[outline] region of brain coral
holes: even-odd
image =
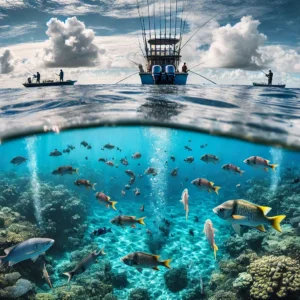
[[[286,256],[263,256],[263,257],[251,263],[248,268],[248,273],[250,273],[253,279],[253,283],[250,289],[250,294],[253,299],[274,299],[279,298],[296,299],[300,299],[300,266],[298,262]]]

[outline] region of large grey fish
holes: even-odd
[[[13,158],[11,161],[12,164],[17,165],[17,166],[21,164],[27,160],[28,160],[27,158],[20,156],[16,156],[18,157]]]
[[[231,223],[236,233],[240,234],[240,225],[248,226],[253,227],[261,231],[265,231],[264,225],[266,224],[270,225],[275,229],[281,233],[280,223],[287,216],[282,215],[270,217],[266,216],[271,209],[270,207],[262,206],[254,204],[242,199],[238,200],[229,200],[214,208],[213,211],[219,217]]]
[[[110,150],[115,148],[115,146],[109,143],[105,145],[102,147]]]
[[[46,268],[46,266],[44,263],[43,273],[43,277],[47,283],[50,287],[51,289],[53,288],[51,280]]]
[[[54,156],[55,157],[60,156],[63,154],[61,152],[56,149],[54,151],[50,152],[49,156]]]
[[[79,168],[75,169],[71,166],[62,166],[58,168],[51,173],[54,175],[60,175],[62,176],[66,174],[73,175],[73,173],[79,174],[78,172]]]
[[[42,254],[48,250],[54,243],[54,240],[46,238],[32,238],[27,240],[9,248],[5,249],[6,256],[0,256],[0,265],[5,263],[8,262],[10,267],[22,261],[29,260],[27,259],[31,259],[34,261]]]
[[[67,276],[68,276],[68,282],[75,276],[73,275],[78,275],[84,272],[94,264],[99,256],[103,256],[107,253],[104,252],[104,248],[102,248],[98,253],[95,251],[91,253],[79,262],[77,266],[71,271],[70,272],[62,273]]]
[[[141,273],[142,269],[147,268],[153,269],[157,271],[159,270],[158,266],[163,266],[170,269],[170,263],[171,259],[170,259],[163,261],[159,261],[159,256],[142,252],[134,252],[129,254],[122,258],[121,259],[122,262],[129,266],[134,267]]]

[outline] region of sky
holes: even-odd
[[[267,72],[270,68],[274,74],[273,83],[285,83],[290,87],[300,87],[300,0],[176,0],[163,0],[149,0],[149,11],[146,0],[0,0],[0,88],[19,87],[33,73],[40,72],[43,79],[54,79],[62,68],[65,73],[65,79],[75,79],[80,84],[112,84],[138,71],[136,63],[145,65],[143,40],[141,24],[145,26],[148,38],[150,33],[154,35],[154,20],[156,25],[156,34],[160,35],[160,26],[163,33],[166,24],[168,34],[179,37],[182,32],[182,45],[189,41],[182,49],[182,63],[186,62],[189,68],[199,64],[193,71],[205,76],[220,84],[250,84],[254,81],[261,82],[267,80],[262,71]],[[204,79],[194,74],[189,74],[188,84],[207,84]],[[137,74],[127,79],[124,83],[141,83]],[[163,11],[166,6],[166,17]],[[150,15],[150,29],[148,15]]]

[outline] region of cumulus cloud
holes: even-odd
[[[261,55],[259,48],[264,44],[267,39],[265,35],[259,32],[258,27],[260,23],[258,20],[253,20],[252,16],[244,16],[241,21],[232,26],[228,24],[212,31],[212,42],[208,50],[205,54],[205,59],[208,60],[215,57],[219,58],[214,61],[214,67],[233,68],[251,68],[257,64],[255,63],[261,59]]]
[[[46,67],[69,67],[96,66],[99,61],[99,56],[100,50],[94,43],[95,34],[93,30],[86,28],[84,23],[80,21],[75,17],[66,19],[65,23],[60,21],[56,18],[53,18],[47,23],[48,29],[46,33],[49,37],[49,44],[44,50],[43,60]]]
[[[7,74],[13,71],[14,69],[13,61],[13,57],[9,49],[6,49],[0,56],[0,74]]]

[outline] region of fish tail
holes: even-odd
[[[240,177],[241,176],[243,176],[243,173],[246,171],[239,170]]]
[[[118,203],[115,201],[111,201],[110,203],[113,209],[116,210],[116,209],[115,205]]]
[[[137,222],[142,225],[145,225],[144,220],[146,217],[143,217],[139,219],[138,218]]]
[[[92,189],[95,190],[95,185],[96,187],[97,183],[93,183],[95,184],[92,184]]]
[[[278,215],[280,216],[268,217],[267,218],[271,223],[272,227],[276,230],[280,232],[282,232],[280,225],[280,224],[286,217],[286,215]]]
[[[74,275],[75,274],[71,271],[72,272],[67,272],[62,274],[68,276],[68,283],[71,281]]]
[[[268,164],[268,165],[275,173],[276,169],[275,168],[279,166],[278,164]]]
[[[104,251],[104,247],[100,250],[99,254],[102,256],[106,255],[106,253]]]
[[[75,171],[76,174],[79,174],[79,168],[76,168]]]
[[[218,248],[216,244],[214,243],[213,245],[214,255],[216,261],[216,253],[218,250]]]
[[[169,260],[162,261],[162,265],[167,268],[170,269],[171,269],[170,263],[172,259],[167,259]]]
[[[216,194],[218,195],[219,193],[218,192],[221,187],[219,186],[214,186],[212,187]]]
[[[5,258],[8,256],[0,256],[0,266],[6,262]]]
[[[188,220],[188,215],[189,211],[187,207],[186,212],[186,220]]]

